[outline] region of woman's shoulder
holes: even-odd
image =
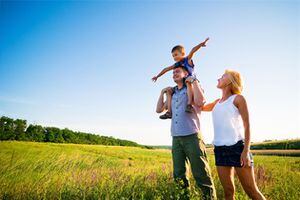
[[[244,96],[240,94],[236,94],[233,101],[234,105],[238,107],[241,103],[242,104],[246,103],[246,100]]]
[[[235,94],[234,97],[235,95],[234,99],[238,101],[245,100],[245,97],[243,95],[239,94]]]

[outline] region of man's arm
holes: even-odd
[[[206,43],[209,39],[210,38],[206,38],[205,41],[202,42],[196,46],[192,48],[192,49],[188,55],[188,59],[189,63],[192,58],[195,52],[197,51],[202,47],[206,47]]]
[[[165,111],[167,106],[167,103],[164,99],[164,95],[167,91],[169,88],[169,87],[165,88],[161,91],[157,104],[156,109],[157,114],[158,113],[160,113]]]
[[[187,84],[192,84],[192,85],[194,96],[193,104],[197,107],[201,108],[205,103],[205,99],[202,88],[200,86],[197,80],[195,80],[191,83],[189,82],[189,78],[186,80],[188,81]]]
[[[174,69],[175,65],[174,64],[170,66],[163,69],[158,75],[153,77],[152,80],[152,81],[156,82],[156,80],[167,72]]]

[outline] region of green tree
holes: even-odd
[[[145,147],[134,142],[126,140],[117,139],[112,137],[102,136],[95,134],[80,132],[75,132],[66,128],[62,130],[56,127],[43,127],[39,125],[32,125],[30,124],[27,128],[27,124],[26,120],[17,119],[15,120],[8,117],[2,116],[0,119],[0,140],[27,140],[41,142],[52,142],[61,143],[68,142],[66,143],[89,144],[94,144],[126,146],[130,146]]]
[[[14,121],[14,120],[8,117],[2,116],[0,120],[1,121],[0,124],[1,128],[0,126],[0,139],[3,140],[14,140],[15,138],[15,133],[14,128],[15,130]]]
[[[5,136],[4,130],[5,122],[4,117],[1,117],[0,120],[0,140],[4,140]]]
[[[55,139],[54,140],[55,143],[64,143],[64,139],[62,134],[62,130],[61,130],[57,128],[56,127],[54,134]]]
[[[27,125],[27,121],[25,120],[17,119],[12,123],[14,123],[14,127],[15,139],[18,140],[27,140],[30,139],[26,137],[25,132]]]
[[[58,128],[52,127],[46,127],[45,130],[45,142],[54,142],[55,140],[55,132],[59,131],[58,130]]]
[[[42,126],[38,125],[34,125],[30,124],[26,130],[26,136],[30,139],[28,140],[39,142],[43,142],[45,139],[45,130]]]
[[[70,143],[76,143],[76,137],[73,131],[70,130],[66,128],[62,130],[62,137],[63,137],[65,142]]]

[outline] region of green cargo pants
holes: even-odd
[[[207,158],[205,145],[203,141],[201,133],[197,133],[192,135],[184,136],[179,136],[173,137],[172,144],[173,173],[174,178],[176,182],[180,182],[184,188],[187,188],[189,185],[188,179],[186,177],[186,162],[189,161],[191,168],[192,173],[197,185],[201,190],[203,195],[203,199],[216,199],[216,194],[215,189],[211,175],[210,169]]]

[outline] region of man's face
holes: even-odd
[[[173,71],[173,78],[174,82],[179,82],[183,80],[183,77],[184,79],[187,75],[187,72],[183,69],[179,67],[177,69],[176,67]]]

